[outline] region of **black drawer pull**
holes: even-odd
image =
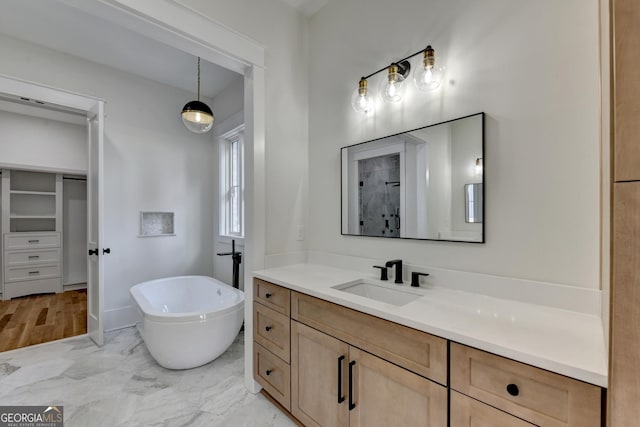
[[[273,371],[272,369],[267,369],[265,372],[265,373],[268,377]]]
[[[28,273],[30,276],[35,275],[39,275],[40,272],[38,271],[31,271]]]
[[[340,404],[345,401],[345,397],[346,396],[342,395],[343,391],[342,382],[342,371],[343,361],[345,360],[345,356],[343,355],[338,358],[338,394],[337,392],[338,398],[338,404]]]
[[[519,395],[519,389],[517,385],[515,384],[508,384],[506,388],[507,392],[512,396],[514,396],[514,397]]]
[[[31,255],[33,256],[28,256],[29,261],[30,260],[35,259],[39,259],[39,256],[35,255]]]
[[[268,333],[272,328],[271,326],[266,326],[265,329]]]
[[[271,299],[272,294],[270,293],[266,293],[265,296],[265,298],[269,299],[270,297]]]
[[[36,240],[28,240],[28,243],[39,243],[39,239],[34,239]]]
[[[349,363],[349,375],[348,373],[349,381],[349,411],[353,410],[356,406],[356,405],[353,400],[354,399],[353,384],[353,367],[356,363],[356,361],[352,361],[350,362]]]

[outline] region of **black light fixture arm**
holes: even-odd
[[[424,53],[425,49],[421,49],[421,50],[408,56],[397,61],[392,63],[392,64],[399,65],[399,66],[406,61],[416,56]],[[389,65],[386,66],[366,76],[361,77],[366,80],[375,75],[381,72],[386,71],[388,70],[389,66]]]

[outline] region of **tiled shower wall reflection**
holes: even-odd
[[[359,182],[360,234],[369,236],[400,237],[400,154],[395,154],[358,160]]]

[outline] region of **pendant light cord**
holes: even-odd
[[[200,95],[200,57],[198,57],[197,68],[198,66],[197,75],[197,101],[199,101]]]

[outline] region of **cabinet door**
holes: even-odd
[[[452,390],[451,393],[451,419],[450,423],[451,427],[533,427],[533,425],[492,407],[466,396]]]
[[[345,343],[295,321],[291,321],[291,369],[292,379],[291,390],[292,394],[291,403],[291,413],[307,427],[316,426],[335,427],[348,426],[347,389],[347,372],[349,346]]]
[[[355,405],[350,412],[350,427],[386,427],[390,426],[401,427],[447,427],[447,395],[446,388],[438,384],[356,348],[351,347],[349,368],[353,380],[350,386],[348,400]]]

